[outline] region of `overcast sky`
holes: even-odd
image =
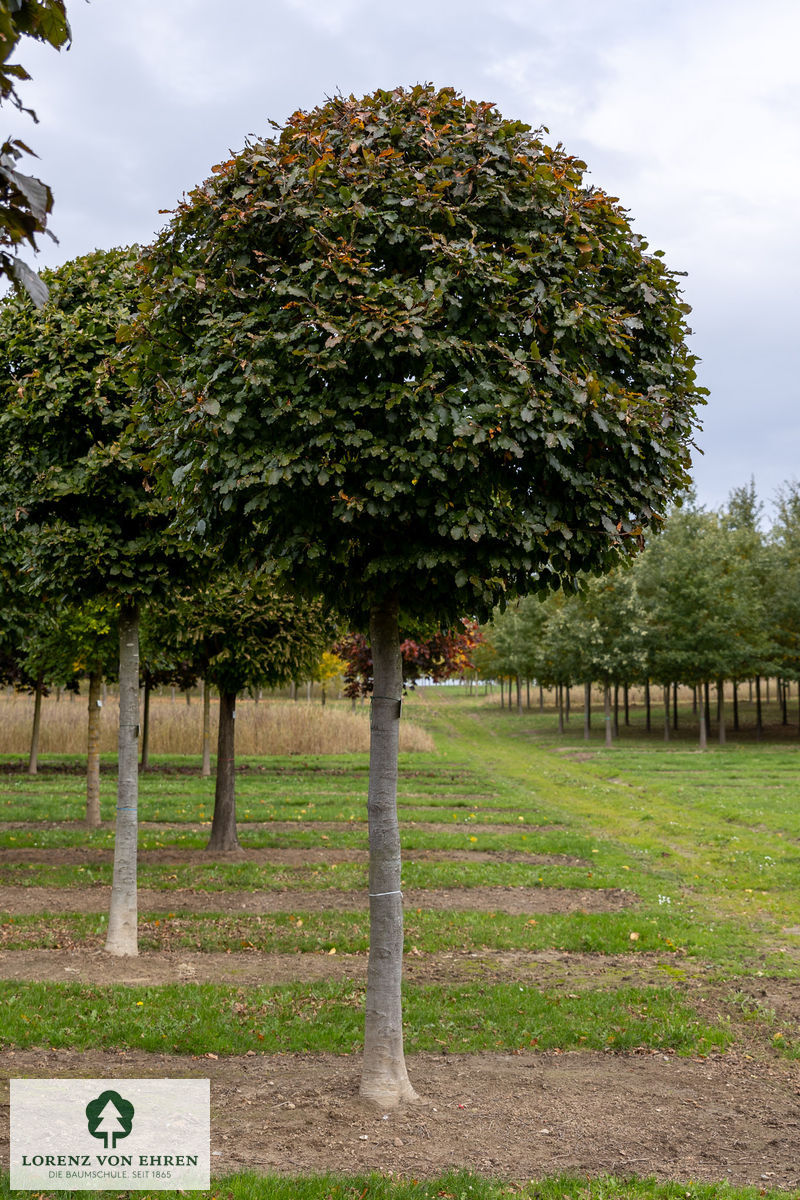
[[[683,297],[692,305],[693,349],[702,358],[701,382],[711,390],[694,470],[701,502],[714,507],[754,474],[760,496],[768,502],[782,481],[800,477],[800,357],[797,210],[800,188],[800,3],[796,0],[540,0],[402,0],[124,0],[66,0],[75,38],[68,53],[24,43],[18,56],[33,76],[23,96],[39,115],[38,127],[3,109],[0,133],[14,132],[33,146],[41,160],[35,168],[56,193],[51,227],[60,245],[45,244],[37,264],[54,265],[95,248],[149,241],[183,192],[206,178],[212,165],[299,108],[311,108],[336,91],[358,94],[424,81],[453,86],[472,99],[495,101],[504,116],[548,127],[551,138],[588,163],[592,182],[620,198],[653,249],[664,249],[669,267],[687,272]]]

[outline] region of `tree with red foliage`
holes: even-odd
[[[407,638],[400,644],[404,687],[414,686],[419,679],[426,678],[436,683],[461,675],[467,670],[474,669],[470,653],[483,640],[477,621],[462,617],[463,630],[453,629],[438,631],[428,638]],[[373,686],[373,665],[371,649],[366,636],[360,633],[349,633],[335,643],[334,652],[348,664],[344,679],[344,695],[351,699],[370,694]]]

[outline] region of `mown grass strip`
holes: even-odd
[[[357,1175],[334,1174],[293,1176],[248,1173],[212,1178],[210,1192],[160,1191],[155,1194],[162,1200],[332,1200],[509,1200],[512,1196],[522,1200],[797,1200],[798,1193],[763,1187],[735,1186],[728,1183],[660,1182],[653,1178],[619,1178],[605,1175],[593,1178],[565,1174],[519,1183],[491,1179],[464,1171],[453,1171],[426,1179],[391,1177],[376,1173]],[[43,1191],[36,1194],[42,1200],[89,1200],[96,1192],[61,1190],[57,1192]],[[21,1193],[10,1191],[8,1173],[0,1175],[0,1200],[12,1200]]]
[[[346,982],[246,988],[201,984],[142,987],[0,982],[0,1025],[3,1046],[87,1049],[135,1048],[188,1054],[302,1051],[349,1053],[359,1049],[363,1041],[363,988]],[[724,1049],[732,1039],[726,1029],[708,1024],[671,989],[626,987],[613,992],[588,991],[573,995],[558,991],[540,991],[518,984],[405,986],[403,996],[408,1051],[447,1049],[455,1053],[495,1050],[574,1048],[628,1050],[640,1047],[666,1049],[685,1055]]]
[[[475,911],[454,912],[407,909],[405,916],[405,951],[413,953],[561,950],[565,952],[616,955],[663,954],[670,971],[680,976],[679,954],[700,958],[735,975],[767,970],[772,974],[792,973],[781,955],[764,956],[757,935],[738,926],[719,924],[707,925],[695,919],[677,915],[665,906],[658,909],[609,913],[540,914],[534,917]],[[341,911],[276,913],[258,915],[194,914],[170,911],[166,908],[140,917],[140,948],[144,951],[190,950],[207,952],[246,951],[286,953],[307,952],[365,953],[368,947],[368,914]],[[0,914],[0,945],[4,950],[97,948],[105,944],[106,916],[95,914],[44,914],[30,915]]]

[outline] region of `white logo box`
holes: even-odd
[[[206,1079],[69,1079],[11,1079],[10,1084],[10,1185],[12,1189],[161,1190],[207,1190],[210,1186],[210,1081]]]

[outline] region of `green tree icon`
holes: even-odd
[[[106,1090],[89,1103],[85,1109],[89,1131],[94,1137],[102,1138],[106,1149],[115,1149],[117,1140],[128,1136],[131,1131],[135,1107],[113,1090]]]

